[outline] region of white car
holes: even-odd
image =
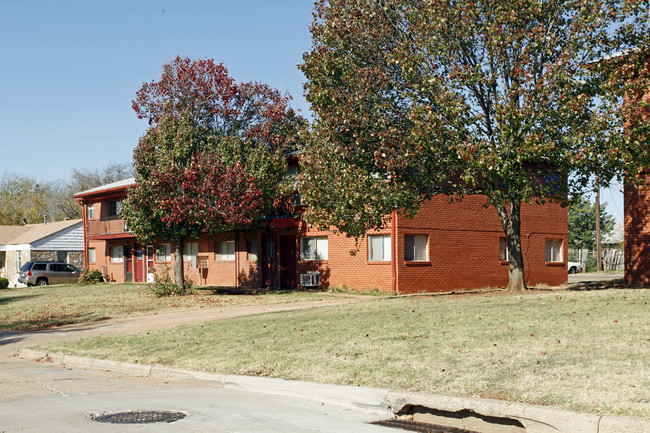
[[[577,262],[568,262],[567,264],[568,274],[573,274],[577,273],[581,271],[581,264]]]

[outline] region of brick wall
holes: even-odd
[[[642,185],[637,188],[626,186],[624,197],[624,204],[625,214],[624,218],[625,234],[625,280],[627,284],[645,284],[650,283],[650,184]],[[650,183],[650,169],[641,175]]]
[[[429,201],[412,220],[398,214],[396,228],[396,262],[397,289],[399,293],[447,291],[457,289],[508,285],[508,263],[499,260],[499,239],[505,236],[495,210],[484,206],[486,199],[480,196],[468,196],[460,203],[449,203],[447,197],[439,196]],[[559,285],[567,281],[566,259],[568,238],[567,210],[555,204],[525,205],[522,209],[522,247],[524,255],[526,281],[528,285],[546,284]],[[328,261],[299,261],[299,272],[319,269],[329,286],[342,286],[358,290],[371,290],[390,291],[392,287],[391,262],[369,262],[367,236],[356,246],[354,240],[332,232],[324,232],[306,227],[303,236],[328,236],[329,244]],[[405,235],[426,235],[428,239],[428,255],[426,261],[406,262],[405,257]],[[559,263],[546,263],[546,239],[559,239],[562,244],[562,257]],[[390,225],[379,233],[390,234]]]

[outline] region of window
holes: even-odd
[[[301,238],[300,246],[301,248],[301,255],[300,253],[301,260],[328,260],[328,239],[325,235],[325,237],[307,237]]]
[[[186,242],[184,245],[183,258],[184,262],[189,263],[191,268],[196,269],[197,265],[198,246],[198,242]]]
[[[93,219],[95,218],[94,209],[94,204],[88,204],[86,208],[87,214],[87,219]]]
[[[22,258],[21,251],[16,251],[16,256],[17,264],[19,271],[22,267]]]
[[[121,201],[119,200],[112,200],[108,202],[108,216],[118,216],[121,206]]]
[[[159,262],[170,262],[171,260],[171,248],[169,244],[162,244],[156,246],[156,261]]]
[[[218,241],[215,248],[216,254],[216,260],[227,261],[235,260],[235,241]]]
[[[67,262],[68,260],[68,252],[66,251],[57,251],[57,261],[62,262]]]
[[[368,238],[369,260],[372,261],[391,261],[391,235],[369,235]]]
[[[96,261],[96,255],[95,248],[88,248],[87,253],[88,263],[95,263]]]
[[[501,261],[509,261],[509,253],[506,238],[504,237],[500,237],[499,240],[499,249],[500,251],[499,256]]]
[[[257,252],[258,254],[257,240],[248,240],[247,243],[247,255],[248,255],[247,259],[250,261],[257,261]]]
[[[428,237],[427,235],[405,235],[405,261],[428,261],[428,256],[427,251]]]
[[[563,262],[562,255],[562,239],[546,239],[545,245],[546,249],[546,262]]]
[[[117,247],[111,247],[111,262],[117,262],[115,263],[123,262],[124,258],[123,251],[123,247],[119,246],[115,246]]]

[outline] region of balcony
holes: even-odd
[[[94,220],[87,221],[86,227],[86,231],[88,236],[100,236],[122,234],[126,234],[125,223],[123,219],[117,218],[110,219]]]

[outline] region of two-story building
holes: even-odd
[[[333,231],[321,231],[303,221],[300,216],[302,207],[298,206],[286,215],[265,218],[261,229],[209,235],[187,240],[184,251],[186,274],[194,283],[217,286],[294,288],[303,287],[343,287],[359,290],[393,291],[399,293],[443,291],[508,285],[508,255],[504,234],[495,210],[485,206],[486,198],[482,196],[468,196],[461,202],[449,203],[447,197],[438,196],[426,203],[413,220],[395,213],[385,229],[371,232],[356,245],[355,240]],[[173,244],[162,241],[144,245],[131,235],[119,215],[120,203],[136,180],[132,178],[75,194],[75,198],[84,208],[86,264],[89,269],[99,269],[112,281],[146,282],[152,280],[155,270],[173,269]],[[527,284],[559,285],[567,281],[566,261],[568,236],[567,210],[555,204],[523,205],[521,234]]]

